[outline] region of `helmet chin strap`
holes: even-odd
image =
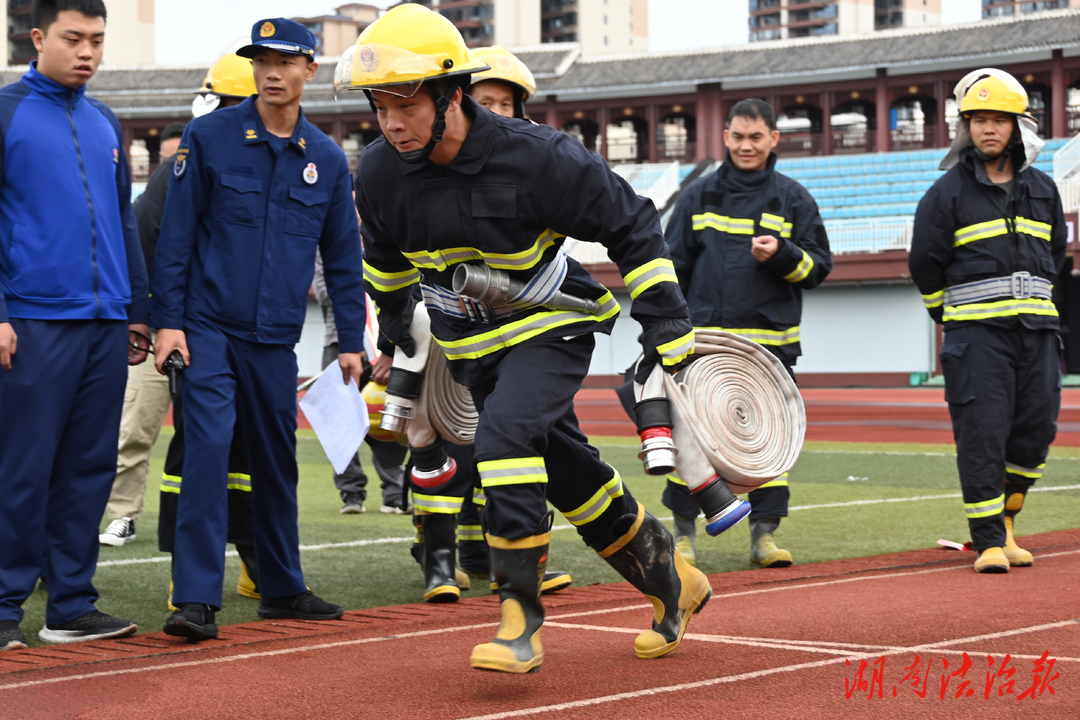
[[[452,79],[447,85],[445,93],[440,93],[435,82],[426,85],[435,104],[436,114],[432,126],[432,137],[424,147],[418,150],[403,152],[395,150],[403,161],[411,164],[420,163],[426,161],[442,139],[446,128],[446,121],[445,114],[455,94],[459,88],[468,87],[470,76],[466,74]],[[376,112],[371,91],[366,89],[364,91],[368,98],[373,112]]]
[[[982,162],[987,163],[997,159],[1001,159],[998,166],[998,172],[1003,172],[1015,148],[1021,141],[1019,133],[1014,133],[1010,138],[1009,143],[1005,146],[1000,154],[996,156],[990,156],[980,150],[976,147],[973,148],[973,154]]]

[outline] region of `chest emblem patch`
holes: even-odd
[[[303,178],[305,183],[309,185],[314,185],[318,179],[318,173],[316,165],[313,163],[309,163],[305,168],[303,172]]]

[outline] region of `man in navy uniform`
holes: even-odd
[[[341,149],[305,119],[300,103],[305,83],[315,77],[314,36],[300,24],[279,17],[255,23],[251,43],[236,53],[252,59],[258,96],[190,122],[178,153],[153,271],[153,318],[159,330],[156,359],[158,369],[175,349],[186,363],[182,386],[186,440],[184,492],[180,494],[176,532],[173,603],[179,608],[166,620],[165,633],[197,640],[218,635],[213,613],[221,607],[227,516],[227,463],[237,408],[249,419],[244,435],[251,471],[262,601],[257,614],[265,618],[334,619],[343,611],[307,590],[300,566],[296,490],[298,475],[295,452],[297,366],[293,346],[300,338],[317,247],[324,261],[327,284],[338,314],[343,381],[358,381],[362,369],[365,310],[360,274],[361,250],[347,161]]]

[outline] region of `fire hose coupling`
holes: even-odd
[[[409,445],[414,465],[412,471],[412,480],[418,486],[425,489],[437,487],[449,481],[455,476],[457,467],[455,460],[447,455],[441,440],[437,440],[433,444],[420,448]]]
[[[453,291],[460,295],[495,306],[513,305],[527,290],[526,283],[510,277],[505,271],[493,269],[486,265],[461,264],[455,269],[452,281]],[[547,299],[525,304],[539,305],[552,309],[577,311],[595,315],[601,308],[598,302],[573,296],[554,290]]]
[[[672,438],[672,421],[669,400],[663,396],[641,400],[635,405],[634,412],[638,422],[638,431],[642,444],[638,457],[643,463],[646,474],[656,476],[663,476],[675,471],[678,451]]]
[[[386,391],[387,395],[412,400],[419,399],[423,386],[424,374],[407,370],[397,367],[392,367],[389,378]]]
[[[739,500],[719,475],[714,475],[711,479],[696,489],[691,490],[691,494],[702,510],[706,518],[706,530],[710,536],[719,535],[732,527],[749,515],[751,508],[750,503],[744,500]]]
[[[424,374],[395,367],[391,369],[386,395],[386,400],[381,414],[380,427],[389,432],[402,434],[407,432],[410,423],[414,415],[412,401],[419,398],[423,385]]]

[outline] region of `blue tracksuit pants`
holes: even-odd
[[[186,440],[183,486],[178,505],[174,557],[174,603],[204,603],[221,608],[225,549],[228,526],[228,462],[237,408],[246,420],[244,432],[251,477],[256,551],[260,572],[260,593],[269,598],[297,595],[306,589],[300,565],[297,514],[298,469],[296,459],[297,397],[296,392],[297,364],[292,345],[248,342],[206,323],[188,318],[185,329],[192,364],[184,371],[182,386]]]
[[[127,377],[126,323],[119,321],[47,321],[12,318],[11,323],[18,337],[11,370],[0,369],[0,514],[0,620],[22,620],[22,606],[42,574],[47,578],[49,597],[45,623],[52,625],[64,624],[92,611],[99,594],[92,583],[99,552],[98,531],[115,475],[120,420]]]

